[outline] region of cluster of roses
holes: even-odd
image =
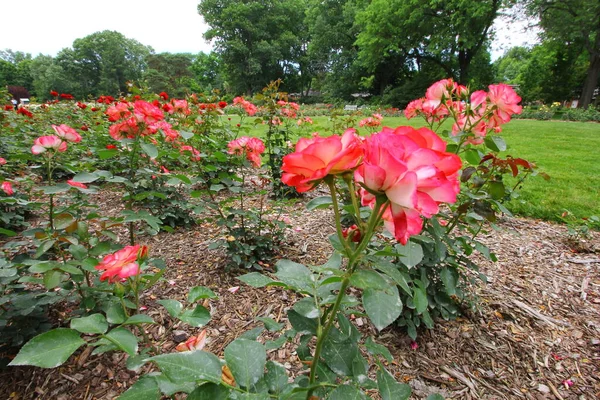
[[[376,114],[372,114],[372,116],[361,120],[359,123],[360,128],[361,127],[366,127],[364,126],[371,127],[378,127],[380,126],[383,119],[383,115],[377,113]]]
[[[289,102],[282,100],[277,101],[277,103],[279,107],[279,111],[282,116],[290,118],[296,118],[297,116],[297,111],[299,111],[300,107],[297,103],[293,102]]]
[[[239,96],[233,99],[233,105],[241,106],[244,109],[248,116],[253,116],[257,113],[258,109],[256,106],[249,101],[245,100],[243,97]]]
[[[468,133],[467,142],[475,145],[483,143],[483,139],[489,131],[501,132],[501,125],[510,121],[512,115],[520,113],[522,108],[518,103],[522,100],[511,87],[505,84],[489,85],[488,92],[481,90],[471,93],[467,87],[458,84],[451,79],[445,79],[435,83],[427,89],[425,97],[410,102],[405,110],[405,116],[409,119],[417,115],[422,115],[430,124],[452,118],[455,122],[452,128],[452,134],[456,135],[460,132]]]
[[[228,143],[228,154],[238,155],[240,156],[245,155],[246,159],[250,161],[257,169],[261,166],[261,155],[265,150],[265,146],[262,140],[255,137],[251,137],[243,136]]]
[[[430,218],[439,211],[440,203],[454,203],[460,187],[458,172],[462,165],[461,160],[456,154],[446,152],[446,143],[430,129],[425,128],[399,127],[395,129],[385,127],[381,131],[364,138],[359,137],[354,129],[350,128],[341,136],[303,138],[298,141],[295,152],[283,157],[282,180],[286,185],[295,186],[298,192],[305,192],[314,188],[328,176],[345,175],[347,178],[353,176],[357,185],[362,205],[377,208],[376,212],[381,212],[386,227],[401,243],[406,244],[410,236],[420,233],[422,229],[422,217]]]
[[[143,100],[138,100],[133,103],[122,101],[108,108],[106,112],[111,122],[118,122],[110,126],[109,131],[110,136],[116,140],[121,140],[125,138],[134,138],[137,136],[144,136],[155,135],[160,129],[164,134],[167,141],[172,141],[178,138],[179,134],[168,122],[164,121],[164,114],[162,110],[155,105]]]

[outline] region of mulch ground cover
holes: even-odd
[[[388,328],[378,333],[365,318],[354,318],[363,333],[389,348],[395,359],[388,367],[397,379],[410,385],[416,400],[436,392],[450,399],[600,399],[600,234],[594,231],[591,238],[576,248],[568,242],[567,227],[545,222],[505,216],[499,224],[500,230],[489,232],[479,238],[499,256],[496,264],[480,259],[479,263],[489,282],[475,289],[478,297],[476,309],[465,308],[465,316],[453,321],[437,321],[434,329],[420,331],[416,350],[407,335],[399,328]],[[257,289],[248,286],[236,279],[236,273],[225,271],[226,255],[222,250],[209,250],[208,245],[223,234],[215,225],[201,224],[189,229],[140,238],[140,242],[149,246],[152,256],[163,258],[168,266],[164,279],[142,297],[142,302],[157,323],[148,329],[152,341],[163,353],[175,351],[176,343],[201,330],[176,324],[155,300],[169,298],[184,301],[190,287],[201,285],[211,288],[219,297],[204,304],[211,310],[212,319],[207,326],[207,350],[220,355],[226,345],[246,331],[261,325],[254,318],[267,316],[289,326],[285,313],[297,299],[297,294],[274,287]],[[126,355],[118,353],[95,356],[87,348],[80,351],[61,367],[53,369],[13,367],[0,371],[0,399],[113,399],[133,384],[141,373],[152,371],[152,365],[146,365],[136,374],[125,367]],[[332,212],[325,210],[306,211],[304,199],[285,208],[292,222],[280,257],[307,264],[319,264],[326,261],[332,251],[327,237],[334,232]],[[269,352],[268,358],[279,361],[294,375],[306,372],[290,344]],[[114,214],[121,194],[103,190],[95,199],[106,214]],[[258,340],[273,339],[272,333],[264,331]]]

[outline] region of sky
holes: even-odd
[[[35,57],[40,53],[55,56],[61,49],[72,46],[74,40],[104,30],[118,31],[126,37],[152,47],[156,53],[165,52],[177,53],[182,52],[197,53],[201,51],[209,52],[212,46],[201,37],[207,27],[202,18],[197,12],[198,0],[102,0],[98,1],[82,0],[0,0],[3,33],[0,37],[0,49],[8,49],[30,53]]]
[[[4,34],[0,36],[0,50],[8,49],[30,53],[35,57],[40,53],[55,56],[61,49],[72,46],[73,41],[99,31],[110,30],[118,31],[128,38],[136,40],[145,45],[151,46],[156,53],[165,52],[176,53],[180,52],[197,53],[201,51],[210,52],[212,46],[201,37],[207,27],[202,18],[197,12],[198,0],[105,0],[94,2],[87,0],[0,0],[3,18],[2,25]],[[492,46],[492,60],[498,59],[510,46],[534,44],[536,35],[532,30],[524,31],[524,26],[508,25],[506,21],[496,21],[497,36]]]

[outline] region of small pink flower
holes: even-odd
[[[417,342],[415,341],[411,341],[410,346],[411,349],[413,350],[417,350],[418,348],[419,347]]]
[[[573,380],[569,379],[565,379],[567,380],[563,380],[562,384],[564,385],[566,389],[569,389],[572,385],[573,387],[574,383]]]
[[[168,283],[170,286],[174,286],[176,283],[176,281],[174,280],[169,280]]]
[[[67,150],[67,143],[63,141],[58,137],[54,135],[50,135],[48,136],[44,136],[37,138],[34,142],[34,146],[32,146],[31,151],[34,155],[38,155],[45,152],[50,149],[52,149],[59,152],[63,152]]]
[[[52,125],[52,126],[57,136],[64,140],[72,142],[77,143],[81,142],[82,138],[77,131],[73,128],[65,124],[58,125],[60,126]]]
[[[67,182],[70,186],[79,188],[86,189],[88,188],[84,183],[78,182],[71,180],[67,180]]]
[[[1,157],[0,158],[0,165],[5,165],[7,163],[6,159],[5,159]]]
[[[10,182],[6,181],[0,185],[0,187],[8,196],[12,196],[14,193],[14,191]]]

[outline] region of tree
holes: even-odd
[[[41,101],[51,99],[50,91],[54,90],[60,93],[76,93],[76,82],[73,82],[60,65],[56,63],[53,57],[45,55],[39,55],[31,61],[30,71],[33,77],[32,86],[33,91],[37,99]]]
[[[600,1],[596,0],[524,0],[525,6],[529,15],[539,18],[539,24],[543,31],[542,35],[544,38],[558,40],[567,46],[581,44],[587,53],[589,61],[585,78],[583,82],[579,104],[580,107],[587,107],[591,102],[594,90],[599,85],[600,69]]]
[[[182,54],[161,53],[159,54],[151,54],[147,56],[147,69],[144,73],[144,78],[150,91],[157,93],[165,91],[174,97],[183,97],[191,90],[192,73],[190,69],[193,57],[191,54]]]
[[[209,92],[215,89],[221,90],[225,89],[224,85],[223,66],[222,60],[218,54],[214,52],[207,54],[200,51],[194,58],[190,67],[190,70],[192,74],[192,90],[199,92]]]
[[[430,61],[437,64],[450,76],[459,82],[469,84],[472,75],[471,64],[477,55],[486,48],[489,42],[493,23],[507,1],[503,0],[485,0],[476,2],[469,0],[391,0],[373,0],[364,11],[358,14],[358,22],[362,27],[357,42],[360,48],[361,58],[374,65],[381,60],[392,58],[403,60],[399,55],[407,55],[417,67],[422,61]]]
[[[201,0],[198,6],[198,11],[210,27],[203,36],[208,40],[214,40],[215,50],[223,59],[228,82],[234,91],[250,94],[263,88],[270,81],[282,78],[287,85],[287,78],[298,73],[299,61],[296,54],[301,52],[302,43],[297,32],[302,32],[304,19],[305,0],[268,0],[262,1],[230,0]],[[295,89],[286,86],[286,90]]]
[[[77,93],[72,93],[78,97],[89,95],[97,96],[102,94],[117,95],[127,91],[127,81],[139,81],[146,66],[146,58],[153,50],[149,47],[145,46],[133,39],[129,39],[116,31],[101,31],[73,41],[73,49],[63,49],[57,56],[56,61],[71,78],[77,82],[79,88]]]

